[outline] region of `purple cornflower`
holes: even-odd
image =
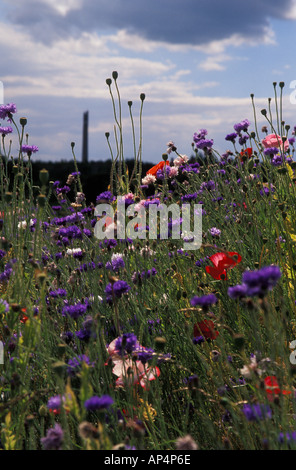
[[[1,136],[6,135],[13,132],[13,131],[12,127],[8,126],[9,127],[4,127],[0,126],[0,134],[3,135]]]
[[[249,120],[247,119],[245,119],[240,122],[236,124],[233,126],[236,132],[239,134],[243,131],[247,131],[250,124]]]
[[[196,296],[192,298],[190,302],[192,306],[196,306],[196,305],[200,306],[204,308],[208,308],[210,305],[214,304],[218,301],[217,297],[213,294],[208,294],[210,295],[207,295],[199,297]]]
[[[197,192],[191,194],[187,194],[183,196],[181,196],[181,201],[184,202],[190,202],[194,200],[196,200],[196,199],[198,196]]]
[[[278,153],[279,149],[276,147],[271,147],[269,148],[265,148],[264,150],[264,154],[266,155],[270,155],[272,157],[276,154]]]
[[[71,318],[76,319],[85,314],[89,306],[88,302],[83,303],[79,302],[77,304],[73,305],[66,305],[62,310],[62,316],[69,315]]]
[[[145,364],[153,357],[154,351],[152,348],[143,348],[137,351],[137,359],[143,363],[141,364]]]
[[[213,145],[213,139],[203,139],[195,143],[196,147],[196,148],[204,150],[206,149],[210,149]]]
[[[108,395],[102,395],[101,397],[97,396],[93,396],[87,400],[85,401],[84,406],[88,411],[94,411],[98,410],[107,409],[114,403],[114,400]]]
[[[225,138],[226,141],[230,141],[234,143],[237,137],[237,133],[235,132],[233,133],[227,134]]]
[[[273,417],[272,416],[272,412],[271,408],[267,405],[263,404],[254,404],[252,405],[248,404],[244,404],[242,410],[244,414],[247,421],[258,421],[264,419]]]
[[[242,146],[246,143],[249,138],[249,136],[245,134],[246,135],[240,135],[239,138],[239,144]]]
[[[118,271],[120,268],[124,268],[125,267],[125,263],[121,254],[113,254],[111,259],[111,263],[113,271]]]
[[[281,276],[281,272],[278,266],[268,266],[259,270],[253,271],[245,271],[242,278],[243,284],[228,288],[228,295],[233,299],[238,299],[247,296],[251,297],[256,296],[262,297],[267,294],[268,290],[270,290],[274,287]]]
[[[16,105],[12,103],[9,104],[0,106],[0,119],[3,120],[7,118],[8,118],[8,122],[11,122],[12,118],[12,114],[16,113],[17,112]]]
[[[58,450],[60,449],[63,442],[64,433],[61,427],[57,422],[54,427],[49,429],[47,432],[46,437],[42,438],[41,439],[41,445],[42,443],[44,449],[47,450]]]
[[[278,436],[278,442],[282,444],[286,441],[288,443],[292,441],[294,444],[296,441],[296,431],[292,431],[294,432],[287,433],[285,434],[281,432]]]
[[[272,159],[271,161],[272,165],[277,166],[278,166],[282,165],[283,161],[283,157],[280,155],[275,155]]]
[[[192,341],[193,341],[193,344],[200,344],[204,342],[205,340],[206,339],[202,336],[197,336],[199,337],[194,337]]]
[[[38,152],[39,148],[36,146],[22,145],[21,147],[21,151],[28,154],[28,155],[32,155],[30,154],[34,153]]]
[[[229,287],[228,290],[228,296],[233,299],[236,299],[244,297],[247,295],[247,286],[245,285],[235,285],[237,286]]]
[[[62,399],[60,395],[55,395],[57,396],[50,397],[47,404],[48,409],[54,411],[59,411],[61,407],[62,403]]]
[[[81,371],[83,364],[85,364],[90,367],[94,367],[94,363],[91,363],[89,357],[84,354],[73,358],[74,359],[70,359],[69,358],[67,371],[68,375],[74,377],[78,373]]]
[[[194,142],[197,142],[204,138],[208,133],[209,132],[205,129],[202,129],[198,130],[195,134],[194,132],[193,138]]]
[[[77,332],[76,331],[76,336],[82,341],[88,342],[88,341],[91,337],[96,338],[96,333],[93,331],[95,324],[93,317],[89,315],[88,314],[85,318],[84,322],[82,324],[82,329]]]
[[[281,276],[281,272],[279,266],[268,266],[256,271],[244,271],[242,278],[243,284],[247,285],[247,295],[249,296],[264,295],[276,285]]]
[[[130,354],[139,348],[140,346],[136,336],[134,333],[125,333],[125,334],[117,339],[115,345],[115,351],[122,355],[126,354]]]
[[[110,191],[105,191],[97,196],[96,201],[97,202],[105,202],[109,203],[113,202],[116,198],[114,197]]]
[[[54,290],[49,292],[49,296],[54,298],[61,297],[66,297],[67,295],[67,291],[64,289],[59,288],[59,289]]]
[[[219,238],[221,234],[221,230],[217,229],[216,227],[212,227],[209,231],[210,234],[214,237]]]
[[[128,292],[131,288],[125,281],[120,280],[113,283],[114,284],[110,283],[106,286],[105,292],[111,299],[112,301],[113,295],[118,298],[121,298],[122,295]]]

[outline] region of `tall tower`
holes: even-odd
[[[88,161],[88,114],[89,114],[87,110],[83,115],[83,131],[82,150],[82,161],[83,163],[87,163]]]

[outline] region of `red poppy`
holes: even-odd
[[[284,395],[288,395],[292,393],[291,391],[285,390],[281,390],[278,383],[276,376],[269,376],[264,379],[265,388],[266,392],[270,395],[278,395],[281,393]]]
[[[205,339],[216,339],[216,338],[219,334],[219,332],[215,330],[215,326],[213,321],[209,320],[205,320],[203,321],[198,323],[194,325],[194,337],[197,337],[202,335]]]
[[[221,252],[215,254],[210,257],[210,259],[215,266],[206,266],[206,272],[212,276],[216,280],[227,280],[227,270],[233,268],[237,264],[241,262],[242,258],[237,252]]]
[[[168,167],[170,165],[168,161],[165,162],[163,161],[154,166],[149,170],[146,173],[146,175],[150,174],[151,175],[156,176],[157,171],[164,168],[165,163]]]
[[[21,317],[20,322],[24,324],[28,319],[29,317],[25,315],[26,311],[26,308],[22,308],[21,310],[23,313]]]
[[[248,157],[249,158],[250,158],[253,152],[252,148],[246,148],[246,149],[241,151],[240,154],[241,156],[245,156],[244,155]]]

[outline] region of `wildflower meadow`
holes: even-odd
[[[0,106],[1,136],[0,207],[0,447],[4,450],[133,450],[156,451],[231,450],[279,450],[296,449],[296,226],[295,123],[285,123],[282,102],[284,83],[274,83],[274,96],[261,111],[267,124],[259,129],[254,94],[250,98],[250,113],[225,131],[225,154],[215,151],[215,137],[202,127],[187,138],[192,141],[192,155],[184,155],[176,142],[168,142],[166,151],[145,175],[142,170],[142,144],[146,95],[140,94],[140,113],[136,120],[132,112],[132,102],[128,102],[134,146],[134,170],[129,172],[126,164],[117,71],[107,81],[114,113],[114,136],[105,132],[112,161],[108,190],[99,190],[95,201],[87,201],[81,182],[81,175],[72,141],[73,171],[62,181],[53,181],[46,167],[40,172],[38,185],[32,179],[32,161],[41,153],[29,135],[30,115],[25,118],[14,102]],[[11,141],[18,146],[18,154],[12,156]]]

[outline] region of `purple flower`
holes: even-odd
[[[246,285],[235,285],[237,286],[229,287],[228,292],[229,297],[233,299],[236,299],[244,297],[247,295],[247,291],[248,289]]]
[[[246,135],[240,135],[239,140],[239,144],[242,146],[246,143],[249,138],[249,136],[245,134]]]
[[[192,306],[194,306],[198,305],[204,308],[206,308],[213,304],[214,304],[218,301],[217,297],[213,294],[209,294],[209,295],[198,297],[196,296],[192,298],[190,302]]]
[[[243,131],[247,131],[250,124],[249,120],[247,119],[244,120],[238,123],[233,126],[235,130],[238,134]]]
[[[57,422],[54,427],[49,429],[46,435],[46,437],[42,438],[41,437],[41,442],[45,450],[58,450],[60,449],[63,442],[64,433],[61,427]]]
[[[122,295],[128,292],[131,288],[125,281],[120,280],[113,283],[114,284],[110,283],[106,286],[105,292],[107,295],[109,300],[112,300],[113,296],[113,295],[118,298],[121,298]]]
[[[273,156],[278,153],[279,149],[276,147],[271,147],[269,148],[265,148],[264,150],[264,154],[267,155]]]
[[[22,145],[21,147],[21,151],[28,154],[28,155],[32,155],[30,154],[35,153],[40,149],[36,146]]]
[[[203,139],[196,142],[196,148],[201,149],[203,150],[208,149],[212,147],[214,142],[213,143],[213,139]]]
[[[194,142],[197,142],[204,138],[208,133],[209,132],[205,129],[202,129],[198,130],[195,134],[194,132],[193,138]]]
[[[143,363],[141,364],[145,364],[153,357],[154,351],[152,348],[141,348],[141,349],[137,351],[137,359]]]
[[[220,237],[221,233],[221,230],[217,229],[216,227],[212,227],[209,231],[212,236],[215,237]]]
[[[87,400],[85,401],[84,406],[88,411],[94,411],[98,410],[107,409],[114,403],[114,400],[108,395],[102,395],[101,397],[97,396],[93,396]]]
[[[231,133],[226,135],[225,139],[226,141],[230,141],[234,143],[236,138],[237,138],[237,133],[235,132],[236,133]]]
[[[49,296],[54,298],[61,297],[66,297],[67,295],[67,291],[64,289],[59,288],[59,289],[54,290],[49,292]]]
[[[281,276],[281,272],[278,266],[268,266],[256,271],[245,271],[242,278],[243,282],[247,287],[247,295],[249,296],[264,295],[275,286],[277,282]]]
[[[80,372],[83,365],[84,364],[85,364],[90,367],[94,367],[94,363],[91,363],[89,357],[83,354],[73,358],[68,361],[68,366],[67,371],[68,375],[72,376],[72,377],[76,376],[76,374]]]
[[[199,337],[194,337],[192,341],[193,341],[193,344],[200,344],[205,341],[205,338],[202,336],[197,336]]]
[[[116,198],[114,197],[110,191],[105,191],[97,196],[96,201],[97,202],[105,202],[109,203],[113,202]]]
[[[272,414],[272,412],[271,408],[267,405],[261,404],[255,404],[251,405],[249,404],[245,404],[242,409],[243,412],[248,422],[249,421],[257,421],[268,418],[271,418]]]
[[[77,304],[73,305],[66,305],[62,310],[62,316],[69,315],[71,318],[76,319],[85,314],[89,306],[88,302],[83,303],[79,302]]]
[[[16,105],[12,103],[9,104],[0,106],[0,119],[3,120],[7,118],[8,118],[8,122],[11,122],[12,114],[16,113],[17,112]]]
[[[121,254],[113,254],[111,259],[111,263],[113,271],[118,271],[120,268],[124,268],[125,267],[125,263]]]
[[[117,339],[115,345],[115,351],[122,355],[126,354],[130,354],[140,347],[136,336],[132,333],[125,333],[125,334]]]
[[[60,395],[55,395],[57,396],[50,397],[48,401],[47,406],[49,410],[60,410],[62,404],[62,400]]]
[[[4,127],[0,126],[0,134],[5,135],[6,135],[13,132],[13,130],[10,126],[8,127]]]

